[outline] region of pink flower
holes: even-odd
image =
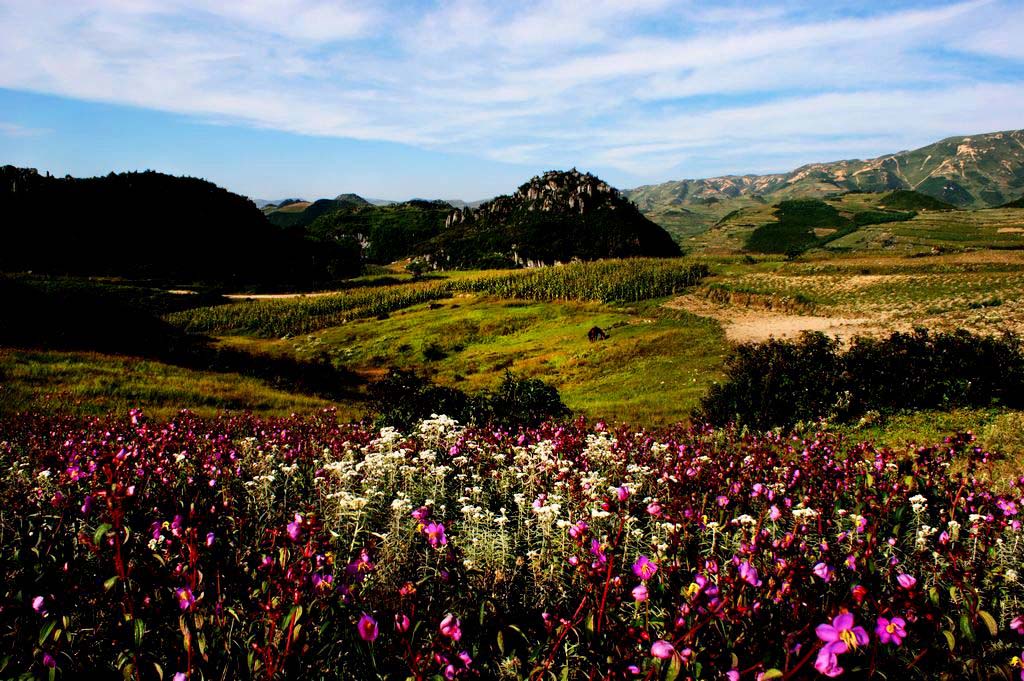
[[[372,642],[378,637],[378,625],[374,618],[364,612],[357,624],[357,630],[360,636],[364,641]]]
[[[726,673],[727,681],[740,681],[740,674],[738,670],[732,669]]]
[[[215,540],[215,533],[209,532],[206,536],[206,547],[210,547],[214,544]]]
[[[51,669],[56,667],[56,661],[54,657],[48,653],[45,653],[42,659],[44,666]]]
[[[173,681],[187,681],[187,677],[185,673],[181,672],[177,672],[173,677]]]
[[[904,573],[897,576],[897,581],[901,587],[907,590],[910,590],[914,588],[917,582],[916,578],[908,574]]]
[[[32,606],[33,610],[41,615],[46,616],[47,612],[45,609],[45,598],[42,596],[38,596],[32,599]]]
[[[827,583],[832,579],[832,570],[827,564],[820,562],[813,567],[814,574]]]
[[[651,655],[656,658],[664,660],[672,657],[675,653],[674,648],[670,642],[663,640],[658,640],[651,646]]]
[[[627,500],[630,495],[631,491],[627,485],[622,485],[616,489],[616,496],[619,502],[623,502]]]
[[[882,617],[878,617],[876,625],[875,632],[881,643],[885,644],[892,643],[899,647],[906,636],[905,624],[905,620],[899,617],[895,617],[890,620]]]
[[[645,584],[640,584],[632,589],[632,595],[635,601],[639,602],[643,602],[648,600],[649,595],[648,590]]]
[[[653,502],[648,505],[646,509],[647,513],[651,515],[656,517],[660,515],[662,510],[660,504],[656,502]]]
[[[443,524],[431,522],[423,528],[423,532],[426,536],[431,546],[436,548],[447,544],[447,539],[445,533],[445,528]]]
[[[1020,615],[1011,620],[1009,627],[1021,635],[1024,635],[1024,615]]]
[[[780,510],[777,505],[772,505],[769,510],[769,518],[773,521],[777,521],[782,515]]]
[[[588,527],[587,523],[582,520],[571,526],[568,531],[571,538],[576,539],[583,535],[587,531]]]
[[[743,561],[738,566],[738,571],[741,578],[749,584],[756,587],[761,586],[762,582],[759,578],[758,571],[747,561]]]
[[[644,555],[640,555],[633,566],[633,571],[636,576],[642,580],[646,581],[651,579],[655,575],[658,570],[658,566]]]
[[[409,617],[404,614],[395,614],[395,629],[401,633],[404,633],[409,630],[411,623]]]
[[[854,626],[854,617],[852,613],[842,613],[833,619],[832,624],[821,624],[816,627],[816,634],[825,644],[819,652],[814,666],[821,673],[831,677],[837,676],[843,673],[843,668],[838,665],[838,656],[869,642],[868,633],[861,626]]]
[[[460,641],[462,634],[459,620],[453,615],[449,614],[441,621],[439,629],[442,634],[450,638],[454,641]]]
[[[302,525],[303,519],[300,513],[296,513],[294,516],[294,521],[287,525],[287,532],[290,538],[294,541],[298,541],[302,533]]]
[[[186,587],[176,589],[176,595],[180,610],[188,610],[194,605],[195,599],[191,589]]]

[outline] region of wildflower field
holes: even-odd
[[[329,412],[274,420],[240,415],[206,420],[184,413],[169,421],[149,421],[142,413],[100,419],[42,415],[8,417],[0,426],[0,673],[5,678],[302,679],[575,679],[1018,678],[1024,630],[1020,515],[1022,479],[986,483],[991,458],[964,434],[935,447],[896,452],[823,435],[809,440],[695,426],[646,432],[579,422],[520,430],[468,429],[442,416],[423,421],[407,432],[342,424]]]

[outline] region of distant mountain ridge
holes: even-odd
[[[896,190],[913,190],[962,208],[979,208],[1000,206],[1024,195],[1024,129],[948,138],[915,150],[903,151],[867,160],[845,160],[804,165],[788,173],[730,176],[682,180],[638,187],[624,192],[642,211],[649,213],[673,209],[699,208],[742,197],[770,200],[817,197],[844,191],[886,192]]]

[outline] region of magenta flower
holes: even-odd
[[[214,544],[215,540],[215,533],[209,532],[206,536],[206,547],[210,547]]]
[[[897,581],[901,587],[907,590],[910,590],[914,588],[917,582],[916,578],[908,574],[904,573],[897,576]]]
[[[173,681],[187,681],[187,677],[185,673],[181,672],[177,672],[173,677]]]
[[[364,641],[372,642],[378,637],[378,626],[376,620],[368,614],[363,613],[357,624],[357,630],[360,636]]]
[[[45,598],[42,596],[38,596],[32,599],[32,606],[33,610],[43,616],[47,616],[47,612],[45,609]]]
[[[404,614],[395,614],[395,627],[398,632],[404,633],[410,629],[411,622],[408,616]]]
[[[447,544],[447,539],[445,533],[445,526],[441,523],[431,522],[423,528],[423,532],[426,536],[431,546],[436,548]]]
[[[287,525],[287,531],[290,538],[294,541],[298,541],[302,533],[302,525],[303,519],[300,513],[296,513],[294,517],[294,521]]]
[[[651,655],[656,658],[664,660],[672,657],[675,652],[674,648],[670,642],[663,640],[658,640],[651,646]]]
[[[454,641],[460,641],[462,634],[460,621],[453,615],[449,614],[441,621],[439,629],[442,634],[450,638]]]
[[[627,500],[631,493],[631,491],[627,485],[622,485],[616,489],[616,495],[619,502],[623,502]]]
[[[54,657],[48,653],[44,653],[42,660],[44,665],[48,668],[56,668],[56,661]]]
[[[581,520],[575,524],[570,527],[568,531],[570,536],[574,539],[576,539],[583,535],[587,531],[588,527],[586,522]]]
[[[642,580],[646,581],[651,579],[655,575],[658,570],[658,566],[644,555],[640,555],[633,566],[633,571],[636,576]]]
[[[814,666],[821,673],[831,677],[837,676],[843,673],[843,668],[838,665],[838,655],[845,653],[869,642],[869,638],[866,630],[859,626],[854,626],[854,614],[846,612],[836,616],[831,624],[821,624],[816,627],[816,634],[825,644],[819,652]]]
[[[640,584],[632,589],[632,595],[635,601],[639,602],[643,602],[648,600],[649,595],[648,590],[645,584]]]
[[[813,567],[814,574],[827,583],[831,580],[833,571],[826,563],[820,562]]]
[[[906,636],[905,620],[899,617],[895,617],[890,620],[882,617],[878,617],[876,625],[875,632],[881,643],[885,644],[892,643],[899,647]]]
[[[185,587],[176,589],[176,597],[178,601],[179,607],[182,610],[188,610],[195,604],[195,598],[190,588]]]
[[[769,510],[769,517],[771,521],[776,521],[780,518],[782,514],[780,510],[777,505],[772,505]]]
[[[1020,635],[1024,635],[1024,615],[1019,615],[1010,621],[1010,628],[1015,631]]]
[[[607,563],[607,558],[601,546],[600,542],[596,539],[592,539],[590,547],[590,552],[595,558],[594,566],[603,565]]]
[[[738,566],[738,571],[741,578],[749,584],[755,587],[761,586],[762,582],[759,578],[758,570],[747,561],[743,561]]]

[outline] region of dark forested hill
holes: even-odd
[[[574,170],[568,171],[551,171],[524,184],[511,196],[500,196],[484,203],[475,209],[465,208],[452,211],[446,221],[445,229],[428,244],[426,255],[441,267],[508,266],[514,264],[563,262],[575,259],[589,260],[610,257],[649,256],[677,256],[682,252],[666,231],[645,217],[614,188],[592,175]]]
[[[359,271],[358,251],[349,243],[319,243],[294,230],[285,230],[270,224],[251,201],[201,179],[171,176],[151,171],[114,174],[92,178],[56,178],[28,169],[5,166],[0,169],[0,270],[127,277],[234,286],[312,286]]]

